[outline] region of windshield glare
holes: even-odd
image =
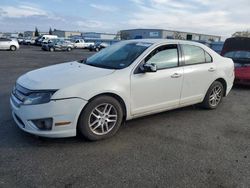
[[[112,69],[122,69],[127,67],[138,57],[150,46],[152,45],[151,43],[137,42],[129,42],[131,43],[124,42],[120,42],[106,48],[97,53],[86,60],[85,63],[86,64],[98,67]]]
[[[228,52],[224,54],[224,56],[229,58],[236,59],[250,59],[250,51],[230,51],[232,52]]]

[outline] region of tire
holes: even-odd
[[[101,50],[98,48],[96,48],[95,51],[98,52]]]
[[[221,82],[217,81],[216,81],[212,83],[212,84],[209,88],[203,101],[201,104],[202,107],[208,109],[216,109],[222,101],[224,94],[225,90]]]
[[[123,110],[120,103],[114,98],[109,96],[101,96],[96,98],[89,102],[82,112],[79,118],[77,127],[79,132],[87,139],[93,141],[95,141],[105,139],[113,136],[118,130],[121,125],[123,118]]]
[[[10,50],[12,51],[16,51],[17,47],[16,49],[16,46],[12,45],[11,47],[10,45]]]
[[[67,49],[68,53],[70,51],[72,51],[72,49],[73,48],[69,47]]]
[[[54,52],[56,50],[52,47],[50,48],[49,49],[50,52]]]

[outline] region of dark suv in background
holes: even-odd
[[[237,37],[233,38],[230,38],[225,41],[221,54],[222,56],[230,58],[234,61],[235,67],[235,83],[241,84],[245,84],[250,85],[250,38],[242,37]]]

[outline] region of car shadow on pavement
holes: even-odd
[[[143,117],[132,120],[127,121],[123,123],[119,130],[117,134],[111,138],[104,140],[93,142],[89,141],[85,139],[79,134],[75,137],[63,138],[48,138],[36,136],[22,131],[17,126],[12,118],[0,123],[2,128],[0,135],[0,148],[4,148],[41,147],[46,146],[61,145],[65,146],[74,144],[75,145],[86,143],[94,143],[107,142],[111,142],[117,139],[120,140],[123,136],[127,137],[126,133],[127,134],[131,135],[131,131],[135,133],[137,132],[137,129],[143,128],[143,129],[151,127],[153,128],[156,126],[162,126],[162,124],[166,127],[170,126],[173,121],[173,117],[180,119],[183,113],[187,114],[192,112],[197,109],[200,110],[200,108],[196,106],[191,106],[187,107],[174,110],[163,112],[156,114]],[[170,124],[164,124],[166,122],[171,118]],[[132,136],[134,135],[132,132]]]
[[[250,85],[235,85],[234,84],[233,89],[238,90],[250,90]]]

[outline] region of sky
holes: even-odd
[[[36,26],[41,31],[48,31],[50,27],[54,29],[89,32],[102,32],[115,33],[120,30],[124,29],[143,28],[152,28],[174,30],[219,35],[224,37],[231,36],[234,32],[250,30],[250,0],[199,0],[38,0],[0,0],[0,32],[21,32],[34,29]]]

